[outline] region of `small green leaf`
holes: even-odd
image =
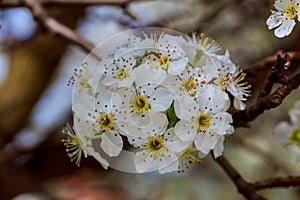
[[[171,105],[167,110],[166,113],[167,111],[167,116],[169,120],[168,129],[174,127],[179,120],[176,116],[176,115],[174,107],[174,100]]]

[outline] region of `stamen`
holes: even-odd
[[[66,151],[68,156],[71,160],[71,162],[75,161],[76,164],[79,168],[83,150],[81,142],[78,137],[74,130],[69,124],[67,121],[66,123],[62,130],[62,133],[67,135],[67,138],[61,140],[66,148]]]

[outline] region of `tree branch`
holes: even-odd
[[[51,33],[55,34],[65,39],[69,42],[70,42],[79,46],[88,52],[92,52],[97,58],[101,59],[104,56],[98,51],[92,51],[95,47],[93,44],[82,37],[69,28],[48,15],[45,9],[40,5],[38,1],[34,0],[20,0],[23,4],[31,10],[32,14],[37,21],[47,30]]]
[[[216,161],[223,169],[226,173],[231,179],[233,181],[237,188],[239,193],[241,193],[246,199],[251,200],[264,200],[266,199],[257,194],[253,185],[253,184],[246,182],[243,178],[235,169],[227,160],[224,156],[221,156],[217,158]]]
[[[271,69],[266,77],[265,82],[262,88],[254,105],[247,107],[245,110],[233,112],[233,121],[234,121],[233,125],[236,127],[249,127],[249,122],[252,121],[266,110],[278,107],[282,102],[285,97],[300,86],[300,72],[289,80],[285,77],[280,80],[282,70],[289,68],[290,62],[291,62],[290,57],[286,54],[284,58],[280,56],[277,57],[277,61],[275,65]],[[278,88],[274,93],[270,94],[274,84],[277,82],[284,83],[283,86]]]
[[[253,183],[255,190],[259,190],[269,188],[280,187],[284,187],[299,186],[300,184],[300,176],[292,177],[294,176],[287,176],[289,177],[284,177],[272,178],[259,181]]]
[[[247,75],[248,79],[250,77],[257,77],[257,74],[263,72],[261,71],[266,71],[270,69],[273,65],[274,66],[277,61],[277,54],[282,54],[281,50],[274,55],[266,57],[265,59],[258,62],[257,62],[251,66],[246,69],[244,69],[244,71]],[[300,52],[285,52],[290,56],[291,60],[291,66],[295,65],[293,64],[295,63],[299,63],[300,59]]]

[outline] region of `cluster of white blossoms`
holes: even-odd
[[[198,162],[212,150],[215,157],[222,155],[224,138],[233,133],[232,118],[231,114],[227,112],[229,108],[234,109],[244,109],[250,86],[244,80],[245,74],[232,62],[228,51],[220,53],[222,49],[219,44],[205,36],[193,34],[192,38],[182,35],[173,35],[165,33],[157,34],[148,34],[136,31],[140,34],[129,34],[126,42],[107,57],[96,63],[85,60],[72,78],[74,82],[73,101],[72,106],[74,121],[73,129],[69,124],[63,131],[69,137],[64,140],[69,156],[79,165],[82,154],[95,157],[106,169],[110,164],[108,158],[120,156],[125,151],[133,155],[134,172],[143,173],[157,170],[161,173],[176,171],[183,172],[193,162]],[[123,158],[121,162],[131,162],[129,158]],[[101,49],[101,45],[97,48]]]
[[[270,11],[272,12],[271,16],[267,19],[266,23],[269,29],[271,29],[276,28],[274,32],[275,36],[279,38],[285,37],[291,33],[296,23],[296,21],[300,21],[299,17],[299,5],[300,1],[298,0],[275,0],[275,2],[274,7],[275,7],[277,11]]]
[[[291,157],[291,163],[300,165],[300,161],[299,157],[300,153],[300,101],[297,101],[289,112],[290,122],[283,121],[277,124],[274,130],[273,137],[274,135],[274,140],[280,144],[286,147],[290,153]]]

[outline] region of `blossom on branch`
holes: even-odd
[[[275,0],[275,2],[274,7],[275,7],[277,11],[271,11],[271,16],[267,19],[266,23],[269,29],[271,29],[276,28],[274,32],[275,36],[279,38],[283,38],[291,33],[296,23],[296,21],[300,20],[298,16],[299,14],[299,0]]]
[[[274,130],[273,135],[275,141],[284,146],[289,150],[291,157],[291,163],[295,164],[299,164],[300,160],[299,158],[300,152],[300,101],[297,101],[294,106],[289,112],[289,116],[291,120],[290,122],[283,121],[277,124]]]
[[[182,34],[165,29],[145,28],[125,32],[105,41],[97,47],[107,52],[107,57],[97,62],[89,55],[80,69],[75,72],[72,109],[76,124],[76,133],[80,139],[79,148],[74,150],[74,159],[80,160],[82,147],[91,149],[89,155],[93,156],[105,167],[109,165],[114,168],[128,172],[141,173],[155,171],[162,173],[175,171],[182,172],[193,162],[199,162],[212,150],[216,158],[221,155],[224,148],[223,144],[226,137],[234,132],[232,117],[228,110],[232,105],[237,109],[244,109],[244,102],[249,95],[249,85],[243,80],[245,76],[231,60],[227,49],[223,55],[221,46],[214,41],[202,35],[198,38],[195,33],[192,38]],[[119,158],[124,163],[110,162],[111,157]],[[124,162],[128,162],[131,167],[126,168]],[[100,155],[106,156],[104,160]]]

